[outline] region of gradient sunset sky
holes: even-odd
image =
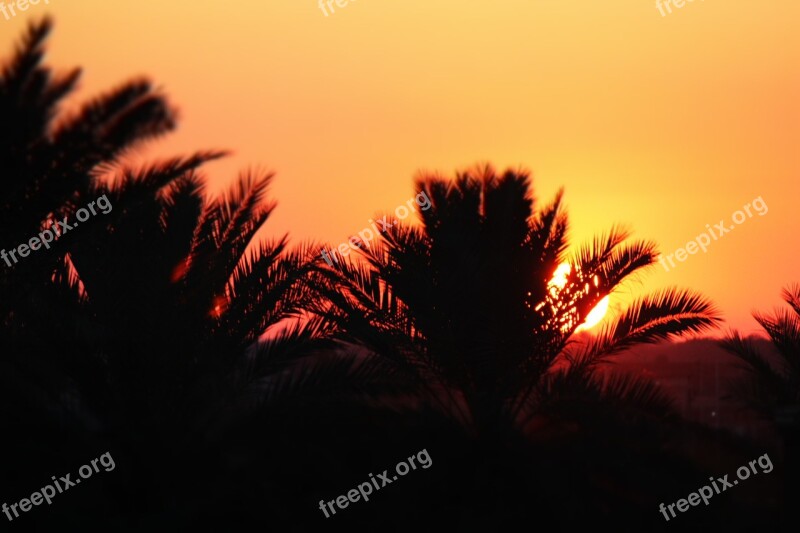
[[[800,281],[798,194],[800,190],[800,3],[795,0],[696,0],[662,17],[653,0],[355,0],[325,17],[316,0],[217,1],[203,0],[51,0],[48,7],[42,2],[8,21],[0,14],[0,46],[5,57],[28,20],[51,13],[57,21],[48,59],[56,68],[85,67],[79,100],[143,73],[158,83],[182,112],[179,131],[137,155],[137,161],[207,148],[231,148],[233,157],[206,166],[216,191],[248,167],[276,170],[272,194],[280,205],[266,227],[273,236],[289,231],[292,242],[312,239],[337,244],[367,226],[367,219],[405,203],[414,194],[412,179],[419,169],[447,173],[481,162],[531,169],[538,198],[548,201],[564,185],[575,245],[619,222],[633,228],[635,237],[653,239],[669,254],[724,218],[759,196],[769,207],[767,215],[753,217],[668,273],[658,264],[625,291],[635,295],[671,284],[696,289],[716,301],[731,325],[750,333],[758,329],[749,312],[777,307],[782,286]]]

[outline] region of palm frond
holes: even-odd
[[[150,197],[168,192],[162,190],[178,178],[186,176],[208,162],[224,157],[227,153],[219,151],[200,151],[186,157],[176,157],[150,164],[139,170],[126,169],[116,180],[112,188],[126,188],[125,195],[135,197],[142,196]],[[140,194],[132,194],[136,191]]]
[[[128,82],[82,106],[77,112],[60,121],[53,134],[54,144],[64,148],[64,160],[57,163],[67,173],[73,168],[81,172],[87,172],[99,164],[114,160],[142,141],[159,137],[175,128],[177,112],[167,103],[165,98],[154,90],[151,83],[143,78]],[[66,159],[71,153],[73,158]]]
[[[562,187],[557,193],[553,201],[534,216],[531,222],[527,246],[533,251],[541,254],[541,262],[547,264],[560,263],[567,248],[566,234],[568,229],[568,220],[566,214],[562,212],[562,206],[564,191]]]
[[[800,317],[800,284],[795,284],[790,286],[783,289],[782,294],[783,299],[787,302],[797,315]]]
[[[514,402],[513,415],[523,426],[533,418],[539,416],[569,420],[591,419],[601,414],[605,416],[622,417],[628,419],[646,417],[661,419],[669,419],[677,417],[673,399],[668,395],[650,379],[623,373],[611,373],[599,374],[597,371],[581,365],[570,366],[549,372],[532,388],[522,400]]]
[[[604,286],[610,292],[624,280],[639,270],[653,264],[657,256],[657,245],[650,241],[639,241],[631,243],[626,243],[615,249],[601,266],[598,274]]]
[[[250,175],[241,176],[234,188],[220,199],[215,199],[204,210],[194,236],[190,256],[188,277],[191,283],[202,282],[209,292],[221,294],[255,234],[264,224],[274,208],[274,203],[263,204],[264,195],[271,179],[271,174],[260,177],[254,177]]]
[[[721,320],[717,310],[710,301],[698,294],[688,290],[666,289],[636,300],[599,333],[575,352],[568,353],[567,357],[577,361],[586,360],[593,364],[638,344],[650,344],[687,334],[703,332],[717,325]]]
[[[329,357],[318,357],[311,361],[293,366],[281,373],[262,381],[253,392],[264,405],[274,406],[279,403],[290,402],[294,405],[301,402],[326,400],[369,399],[378,400],[407,395],[413,395],[417,389],[416,383],[406,377],[403,372],[386,359],[378,357],[350,355],[340,355]]]
[[[800,401],[800,384],[795,377],[793,384],[790,372],[791,368],[787,363],[783,369],[777,368],[760,352],[751,338],[744,338],[737,332],[732,332],[718,344],[722,348],[739,360],[739,367],[746,372],[744,376],[734,379],[729,385],[729,392],[728,397],[754,410],[764,417],[774,416],[774,409],[780,404],[789,404]]]
[[[236,337],[254,339],[264,332],[268,326],[288,317],[295,316],[307,305],[308,291],[300,282],[310,269],[308,263],[295,254],[284,254],[286,238],[273,243],[262,243],[239,263],[229,281],[227,291],[227,298],[230,303],[226,311],[222,314],[221,319]]]
[[[576,270],[581,272],[590,277],[599,272],[603,264],[611,259],[616,249],[626,240],[630,237],[630,231],[619,226],[615,226],[609,232],[598,235],[593,238],[592,242],[581,246],[571,262],[576,268]]]
[[[601,389],[602,401],[609,404],[617,411],[637,414],[644,413],[661,418],[668,418],[677,416],[674,400],[650,379],[623,373],[617,372],[607,374],[602,381]]]
[[[236,367],[235,374],[236,387],[244,387],[259,379],[264,378],[286,369],[288,365],[296,363],[304,359],[335,348],[336,343],[332,340],[333,328],[330,323],[319,317],[312,317],[306,320],[297,320],[290,324],[283,326],[278,331],[272,332],[268,338],[257,343]]]
[[[45,18],[39,22],[31,22],[17,47],[13,58],[2,69],[2,77],[0,77],[0,94],[5,98],[13,98],[18,97],[42,60],[44,55],[44,44],[53,27],[52,19]]]
[[[800,319],[795,313],[784,310],[776,310],[773,315],[766,315],[758,313],[753,314],[755,319],[768,334],[786,366],[784,370],[787,374],[793,373],[800,376]]]

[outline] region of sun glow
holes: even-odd
[[[576,330],[576,332],[589,329],[596,325],[604,318],[609,306],[609,296],[605,296],[592,310],[586,317],[586,320]]]
[[[576,328],[576,332],[587,330],[598,324],[604,318],[609,306],[609,296],[605,296],[592,310],[586,317],[585,322]],[[562,263],[557,268],[547,286],[557,289],[561,289],[567,284],[567,277],[571,271],[572,267],[569,263]],[[595,276],[595,286],[599,282]]]

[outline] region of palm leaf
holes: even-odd
[[[685,334],[702,332],[717,325],[721,319],[714,305],[707,299],[691,291],[674,289],[666,289],[636,300],[597,335],[580,349],[568,354],[569,358],[578,361],[584,360],[593,364],[638,344],[650,344],[669,339]]]

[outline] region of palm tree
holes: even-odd
[[[276,206],[263,199],[273,175],[245,175],[225,197],[204,203],[201,177],[195,172],[200,165],[221,155],[217,153],[199,153],[187,158],[167,161],[136,172],[126,170],[115,184],[97,187],[96,196],[105,195],[114,207],[107,216],[89,220],[81,229],[81,237],[69,247],[70,269],[63,269],[56,278],[70,284],[91,327],[85,328],[97,353],[102,353],[108,367],[105,398],[109,395],[129,404],[134,399],[151,403],[148,412],[164,415],[170,410],[212,403],[233,392],[226,388],[233,373],[244,366],[248,351],[268,328],[300,313],[303,294],[296,282],[307,267],[306,250],[288,251],[286,236],[274,242],[252,242]]]
[[[772,353],[762,353],[751,338],[744,338],[737,332],[732,332],[720,343],[723,348],[737,358],[746,373],[731,384],[730,396],[765,419],[773,421],[785,440],[797,443],[800,432],[800,284],[783,289],[782,296],[791,309],[775,311],[771,316],[755,312],[753,316],[768,335],[774,349]]]
[[[107,214],[96,216],[10,269],[0,264],[0,343],[4,373],[37,394],[8,387],[9,398],[25,394],[39,398],[73,398],[74,412],[61,415],[82,418],[88,404],[106,421],[158,418],[180,420],[188,411],[196,421],[231,402],[238,405],[346,390],[351,382],[366,384],[370,378],[350,356],[313,360],[307,356],[330,347],[327,323],[314,317],[297,320],[311,295],[307,286],[298,282],[310,268],[308,246],[289,250],[286,236],[272,242],[254,242],[276,205],[265,198],[272,174],[244,174],[225,197],[206,202],[198,169],[205,163],[223,156],[222,152],[202,152],[135,170],[119,167],[120,155],[175,128],[175,113],[146,79],[134,80],[86,104],[70,115],[58,120],[59,103],[77,87],[79,69],[58,77],[41,64],[52,23],[47,19],[31,26],[0,77],[0,163],[5,181],[0,200],[0,244],[10,250],[39,232],[46,220],[72,218],[77,209],[105,194],[113,209]],[[44,402],[30,419],[42,419],[42,413],[67,409],[61,400]]]
[[[93,99],[69,113],[61,113],[61,104],[76,88],[81,74],[77,68],[58,75],[43,63],[45,42],[52,29],[51,21],[47,19],[30,25],[11,58],[0,66],[0,249],[11,250],[38,234],[45,220],[71,216],[75,208],[94,199],[92,185],[95,178],[114,166],[125,153],[174,129],[174,111],[147,79],[135,79]],[[72,389],[69,353],[82,354],[89,348],[78,333],[77,302],[66,284],[53,282],[54,274],[65,265],[70,236],[66,235],[46,251],[40,250],[10,265],[0,260],[0,366],[1,413],[9,427],[18,421],[32,441],[19,441],[20,458],[31,450],[37,430],[43,443],[51,433],[79,446],[77,434],[67,432],[90,422],[84,419],[68,391]]]
[[[796,492],[796,480],[800,472],[800,460],[797,455],[800,445],[800,284],[786,287],[782,292],[782,296],[790,309],[776,310],[771,316],[755,312],[753,316],[767,334],[771,343],[771,349],[764,352],[752,338],[744,338],[735,330],[720,342],[721,347],[736,357],[744,374],[730,383],[729,398],[766,420],[772,422],[783,444],[783,462],[779,468],[783,471],[784,493],[787,503]],[[783,523],[789,523],[796,518],[788,505],[783,506]]]
[[[75,207],[94,198],[88,198],[95,176],[108,170],[128,151],[173,129],[174,113],[163,97],[144,79],[133,80],[84,104],[76,111],[67,115],[59,113],[60,103],[76,88],[81,72],[77,68],[58,76],[42,64],[45,42],[52,28],[51,20],[46,19],[30,26],[12,58],[3,65],[0,74],[0,167],[3,181],[0,194],[0,248],[11,250],[39,233],[43,221],[71,215]],[[53,244],[50,253],[34,253],[17,264],[0,264],[0,324],[9,325],[3,336],[11,343],[10,325],[14,324],[14,342],[24,343],[63,338],[64,331],[52,319],[67,312],[69,304],[64,302],[58,288],[48,283],[59,264],[63,263],[67,238]],[[49,321],[52,326],[45,328],[35,326]]]
[[[567,220],[560,191],[553,202],[534,212],[528,173],[508,170],[500,176],[489,166],[460,174],[451,182],[435,176],[422,176],[415,185],[431,199],[432,207],[421,213],[421,227],[396,225],[382,234],[382,243],[362,250],[365,261],[345,261],[320,269],[325,280],[322,290],[332,304],[316,308],[319,314],[337,323],[343,337],[394,363],[397,371],[424,388],[431,397],[481,433],[497,432],[503,425],[523,427],[540,416],[578,412],[599,404],[649,411],[661,415],[669,414],[669,401],[650,382],[598,373],[598,364],[626,348],[708,329],[720,320],[711,302],[689,291],[671,289],[638,299],[595,335],[578,343],[575,333],[590,311],[623,281],[656,261],[656,245],[643,241],[625,243],[630,233],[617,227],[580,249],[569,261],[571,269],[561,288],[550,282],[558,266],[567,261]]]
[[[216,445],[229,421],[246,417],[266,399],[275,402],[300,395],[307,399],[341,391],[361,376],[348,357],[318,362],[312,356],[330,347],[325,322],[319,319],[299,320],[310,294],[308,287],[298,282],[310,268],[308,247],[289,249],[287,236],[265,242],[255,238],[276,206],[266,197],[272,173],[245,173],[223,197],[208,199],[199,167],[224,155],[220,152],[202,152],[135,169],[119,166],[121,154],[174,128],[174,113],[146,80],[133,81],[93,101],[66,118],[55,120],[59,102],[76,87],[78,70],[57,78],[40,65],[50,21],[32,25],[0,80],[0,163],[5,181],[0,200],[0,241],[7,250],[37,234],[46,220],[69,218],[91,201],[104,196],[113,209],[98,214],[12,268],[0,267],[0,380],[4,421],[29,428],[13,441],[21,465],[30,465],[34,457],[43,458],[39,443],[66,436],[76,455],[102,442],[127,455],[133,479],[126,490],[132,499],[157,493],[148,480],[172,471],[174,481],[197,470],[192,463],[207,446]],[[65,443],[57,452],[67,456]],[[42,424],[38,434],[29,429]]]
[[[0,199],[0,244],[9,250],[38,233],[45,221],[69,217],[90,201],[105,194],[113,208],[109,214],[93,217],[76,232],[71,232],[10,268],[0,264],[0,338],[8,366],[16,356],[53,364],[52,376],[67,373],[71,384],[109,410],[112,395],[130,402],[149,393],[179,398],[201,382],[211,388],[210,376],[223,376],[240,384],[283,370],[288,363],[307,354],[301,346],[314,346],[324,334],[324,325],[317,319],[291,326],[267,340],[257,342],[264,331],[301,311],[304,289],[295,282],[305,272],[305,249],[288,250],[286,236],[274,242],[252,242],[276,205],[264,199],[272,175],[244,175],[226,197],[206,203],[197,168],[224,155],[220,152],[203,152],[136,170],[118,168],[121,155],[175,128],[175,112],[147,79],[133,80],[93,100],[67,116],[59,118],[59,105],[76,88],[80,73],[78,68],[59,76],[42,64],[45,42],[53,27],[49,19],[30,25],[13,58],[3,67],[0,79],[0,163],[5,181]],[[152,405],[157,413],[178,406],[162,397]],[[117,173],[111,184],[98,184],[97,178]],[[54,378],[52,395],[67,384]],[[35,371],[42,378],[41,365]]]

